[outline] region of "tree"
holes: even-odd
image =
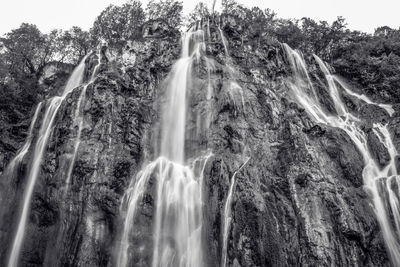
[[[324,21],[317,22],[312,19],[308,18],[302,18],[301,21],[300,27],[303,37],[302,43],[300,45],[303,52],[312,53],[317,53],[321,55],[325,60],[329,60],[332,55],[332,50],[336,48],[334,48],[341,40],[344,36],[344,32],[346,28],[346,24],[344,18],[338,17],[330,26],[328,22]]]
[[[222,14],[230,14],[237,8],[238,4],[236,0],[222,0],[221,2],[222,10]]]
[[[69,49],[69,44],[70,40],[69,40],[65,37],[65,33],[61,30],[53,30],[48,34],[44,35],[45,41],[45,49],[47,50],[47,54],[52,55],[50,56],[52,57],[47,60],[48,63],[53,62],[66,62],[71,63],[70,56],[71,53]]]
[[[391,35],[396,31],[391,28],[387,26],[383,26],[381,27],[377,27],[379,28],[375,29],[374,36],[386,37]]]
[[[145,19],[145,14],[139,1],[130,0],[130,1],[121,6],[110,5],[98,16],[94,23],[92,30],[91,30],[94,37],[97,41],[103,39],[110,43],[114,44],[137,38],[141,33],[141,27]]]
[[[299,48],[302,43],[303,43],[304,39],[304,35],[303,35],[301,30],[298,25],[298,21],[296,20],[279,19],[277,22],[275,33],[276,38],[281,42],[286,43],[292,47],[293,48]]]
[[[174,28],[179,28],[182,24],[182,16],[183,4],[181,1],[169,0],[150,0],[147,6],[148,19],[152,20],[161,18],[166,20],[169,25]]]
[[[23,23],[18,29],[13,30],[5,35],[5,37],[0,39],[4,46],[3,53],[4,61],[11,75],[15,77],[22,77],[28,75],[35,76],[38,81],[48,63],[71,63],[76,64],[82,56],[88,53],[90,43],[89,34],[76,27],[72,28],[71,31],[65,32],[58,30],[54,30],[47,34],[42,34],[35,25]]]
[[[35,25],[23,23],[20,27],[8,33],[1,39],[2,47],[0,50],[0,85],[1,93],[0,111],[11,107],[16,110],[31,106],[37,99],[39,95],[39,88],[38,81],[42,74],[45,67],[54,55],[50,43],[47,42],[50,35],[43,35]],[[15,103],[19,103],[18,108],[13,106]]]
[[[69,30],[63,33],[60,37],[60,42],[66,44],[64,48],[65,56],[64,60],[71,63],[76,64],[80,61],[81,58],[88,54],[90,49],[93,45],[92,46],[92,41],[89,32],[83,30],[79,27],[75,26]]]
[[[8,69],[5,61],[4,56],[1,52],[0,55],[0,86],[4,84],[9,74],[8,73]],[[0,48],[1,50],[1,46],[0,44]]]
[[[193,11],[189,14],[187,18],[189,26],[199,21],[204,18],[208,18],[206,17],[210,16],[210,12],[207,6],[204,2],[199,2],[195,7]]]
[[[45,43],[45,39],[44,37],[36,26],[31,24],[24,23],[17,29],[13,30],[5,35],[1,40],[4,46],[5,52],[4,56],[6,62],[9,67],[10,71],[15,73],[18,72],[35,75],[40,74],[40,70],[43,69],[43,62],[45,62],[44,58],[48,56],[44,51]]]
[[[70,44],[74,54],[76,55],[75,58],[81,58],[87,54],[88,54],[91,47],[92,46],[89,32],[85,31],[80,28],[76,26],[71,28],[68,32],[70,36]]]

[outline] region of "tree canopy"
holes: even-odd
[[[188,25],[191,25],[204,18],[206,18],[210,16],[211,14],[209,9],[207,5],[203,2],[199,2],[195,7],[193,11],[187,16],[187,19]]]
[[[183,5],[182,1],[168,0],[150,0],[148,3],[146,11],[147,11],[148,19],[151,20],[160,19],[164,19],[170,26],[174,28],[178,28],[182,26],[182,15]]]
[[[20,72],[26,74],[39,75],[47,61],[51,58],[52,54],[51,44],[46,42],[50,36],[42,35],[38,28],[35,25],[24,23],[17,29],[13,30],[5,35],[5,37],[0,39],[4,47],[4,53],[3,57],[11,72],[14,73]]]
[[[384,26],[377,28],[374,34],[369,34],[348,30],[345,18],[339,17],[331,23],[324,21],[316,21],[310,18],[292,19],[283,19],[278,17],[276,13],[269,9],[262,10],[257,7],[248,8],[240,4],[235,0],[222,0],[220,14],[203,2],[199,2],[191,13],[185,19],[190,25],[204,18],[231,16],[235,18],[239,27],[232,27],[231,31],[241,38],[242,44],[246,41],[253,42],[256,46],[260,46],[272,40],[286,43],[293,47],[301,50],[308,55],[315,53],[335,67],[339,73],[364,85],[371,91],[388,90],[395,96],[396,91],[389,88],[400,87],[400,30]],[[0,86],[7,84],[8,88],[24,88],[28,90],[34,90],[39,79],[48,64],[63,63],[77,64],[81,58],[94,49],[101,40],[107,41],[111,46],[124,44],[130,40],[141,38],[143,24],[148,20],[162,19],[175,29],[181,29],[183,22],[182,12],[183,8],[182,1],[172,0],[149,0],[145,10],[139,0],[129,0],[120,6],[111,5],[104,9],[96,19],[90,31],[85,31],[78,27],[73,27],[67,31],[55,30],[49,33],[42,33],[35,25],[24,23],[18,28],[11,31],[0,38]]]
[[[101,38],[111,44],[114,44],[139,37],[141,33],[141,28],[145,20],[145,14],[140,1],[135,1],[131,0],[121,6],[110,5],[104,10],[101,13],[96,19],[91,30],[94,40],[99,41]]]

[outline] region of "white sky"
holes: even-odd
[[[396,29],[400,27],[400,0],[290,0],[239,0],[237,1],[249,7],[254,6],[258,6],[263,9],[268,7],[278,13],[278,17],[287,18],[297,18],[308,17],[318,20],[326,20],[331,23],[339,15],[345,17],[350,29],[366,31],[372,33],[376,27],[386,25]],[[79,26],[86,30],[90,28],[96,18],[104,8],[111,4],[122,4],[126,0],[2,0],[0,11],[0,35],[18,27],[22,22],[26,22],[36,24],[42,32],[48,32],[52,29],[68,29],[74,26]],[[185,13],[191,11],[198,1],[196,0],[183,0]],[[221,0],[217,0],[217,7],[219,6]],[[142,0],[145,7],[146,0]],[[213,2],[210,0],[202,1],[207,2]]]

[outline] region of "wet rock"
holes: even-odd
[[[386,147],[381,142],[375,132],[371,130],[368,134],[368,139],[367,139],[369,147],[370,147],[370,151],[372,151],[373,156],[376,160],[376,161],[381,167],[385,167],[389,162],[390,160],[390,156],[388,151]]]
[[[143,27],[143,37],[146,38],[164,38],[168,37],[172,34],[177,36],[177,30],[169,26],[167,22],[161,19],[156,19],[158,20],[147,21]]]
[[[237,17],[224,17],[220,26],[227,37],[233,66],[228,66],[217,23],[211,22],[206,54],[213,66],[209,78],[213,89],[211,99],[205,99],[208,82],[206,60],[195,61],[193,69],[193,92],[188,93],[188,105],[202,116],[206,113],[201,108],[210,104],[210,118],[208,127],[199,129],[195,112],[188,113],[187,132],[187,156],[192,159],[208,150],[213,153],[204,168],[203,189],[203,226],[205,266],[220,266],[225,205],[234,172],[236,183],[232,198],[232,220],[228,235],[228,266],[389,266],[389,262],[377,221],[369,197],[362,187],[363,158],[346,132],[313,122],[302,107],[295,103],[286,83],[291,74],[280,44],[272,40],[263,44],[247,36]],[[163,82],[180,52],[179,34],[172,31],[165,22],[158,20],[149,22],[143,26],[143,39],[130,41],[121,54],[110,48],[102,48],[101,66],[94,81],[88,86],[83,111],[84,122],[77,154],[72,170],[71,181],[68,185],[66,179],[77,134],[77,128],[74,124],[74,113],[82,87],[76,88],[60,107],[34,192],[27,232],[20,259],[23,266],[112,266],[121,243],[121,236],[126,210],[123,204],[125,189],[136,180],[141,169],[158,155],[159,129],[165,86]],[[151,176],[138,208],[134,223],[135,227],[129,237],[130,245],[128,252],[131,266],[150,266],[152,261],[154,217],[158,174],[156,170]],[[18,218],[19,202],[26,185],[25,177],[32,154],[32,148],[15,176],[0,179],[0,193],[6,192],[0,212],[7,219],[0,222],[0,265],[4,265]],[[347,106],[365,120],[364,130],[368,133],[368,142],[379,164],[386,165],[389,159],[387,152],[371,129],[372,122],[389,122],[395,144],[399,147],[400,128],[397,118],[389,119],[386,113],[367,105],[360,106],[352,99],[346,99]],[[0,160],[4,166],[21,146],[29,124],[28,120],[1,131]],[[325,87],[326,82],[316,68],[311,66],[312,77],[321,101],[326,108],[333,113],[333,104]],[[87,63],[86,78],[90,77],[96,63],[100,60],[97,55],[91,55]],[[242,91],[243,100],[232,89],[232,79]],[[228,73],[233,67],[236,75]],[[248,163],[238,170],[249,157]]]
[[[326,134],[326,137],[322,140],[325,150],[333,161],[337,163],[340,167],[343,173],[343,178],[351,182],[354,186],[359,187],[363,184],[362,177],[363,163],[363,159],[360,153],[352,142],[349,136],[343,132],[337,130],[329,129]]]
[[[309,129],[304,129],[304,132],[311,135],[315,137],[320,137],[325,134],[326,131],[318,125],[315,125],[313,126]]]

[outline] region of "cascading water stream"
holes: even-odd
[[[223,241],[222,245],[223,245],[221,257],[221,267],[225,267],[227,263],[227,256],[228,244],[229,232],[231,224],[232,218],[232,201],[235,187],[236,183],[236,176],[239,171],[247,164],[250,159],[250,156],[239,168],[237,171],[235,171],[231,179],[231,181],[224,209],[223,233]]]
[[[219,26],[218,29],[220,33],[221,38],[224,49],[226,59],[229,61],[230,61],[230,57],[229,53],[228,48],[227,40],[223,33],[222,29]]]
[[[81,110],[83,107],[85,101],[86,95],[87,85],[85,85],[82,90],[80,96],[78,100],[77,107],[75,111],[74,120],[76,124],[77,122],[78,128],[77,137],[75,138],[73,154],[72,155],[68,170],[66,179],[67,189],[68,189],[70,182],[73,169],[76,158],[77,153],[81,140],[81,134],[83,126],[83,115]]]
[[[99,51],[97,55],[98,59],[98,63],[97,64],[93,70],[90,81],[91,83],[95,78],[97,73],[101,65],[102,56],[102,52],[101,51],[103,46],[107,46],[108,44],[103,40],[102,39],[100,46],[99,44],[98,51]]]
[[[328,83],[329,91],[329,93],[332,99],[335,106],[335,109],[339,116],[343,116],[344,115],[348,116],[353,117],[352,114],[348,113],[346,108],[340,97],[339,92],[332,76],[328,68],[324,63],[318,56],[314,55],[314,57],[316,60],[322,71],[323,72]]]
[[[82,88],[78,99],[76,103],[76,107],[72,119],[71,132],[77,127],[76,135],[73,139],[73,146],[72,151],[64,160],[60,160],[60,167],[62,175],[65,175],[65,186],[61,200],[62,206],[60,214],[60,223],[55,244],[52,248],[52,253],[48,253],[49,256],[46,258],[45,265],[58,265],[57,259],[62,258],[59,254],[63,247],[67,246],[65,236],[68,229],[68,223],[72,220],[73,209],[72,211],[73,203],[76,198],[80,199],[81,195],[77,197],[70,189],[71,184],[73,183],[72,179],[72,175],[81,142],[81,135],[85,125],[84,114],[84,109],[86,101],[86,94],[88,86],[94,81],[99,67],[101,63],[100,53],[99,52],[97,65],[93,69],[90,79]],[[91,52],[88,54],[92,55],[94,53]]]
[[[179,120],[180,124],[175,125],[170,122],[179,114],[187,114],[186,96],[192,75],[191,70],[194,61],[199,61],[201,56],[205,52],[204,34],[203,30],[198,30],[185,34],[183,42],[183,50],[181,58],[176,64],[168,91],[169,103],[166,107],[166,115],[163,119],[163,129],[161,154],[173,162],[168,162],[160,166],[161,174],[158,181],[156,214],[155,219],[155,237],[152,267],[165,266],[203,266],[203,256],[201,240],[202,218],[201,186],[203,177],[195,177],[193,169],[187,166],[183,166],[184,160],[185,118]],[[180,140],[176,139],[178,135]]]
[[[395,112],[395,111],[391,105],[387,104],[378,103],[374,103],[373,101],[363,94],[360,95],[350,90],[346,84],[338,77],[334,75],[332,75],[333,79],[344,89],[347,94],[357,98],[363,101],[368,104],[372,105],[376,105],[386,110],[386,112],[392,117]]]
[[[203,177],[196,179],[192,168],[169,161],[165,161],[160,163],[160,170],[157,194],[157,203],[155,221],[155,244],[152,267],[162,266],[199,267],[204,265],[201,241],[202,219],[201,186]]]
[[[33,130],[35,125],[42,106],[42,102],[40,102],[37,107],[36,109],[29,128],[27,138],[23,146],[17,154],[12,160],[9,164],[6,171],[7,174],[14,173],[22,161],[29,149],[31,145],[33,137]]]
[[[214,91],[213,86],[211,80],[211,71],[215,69],[215,67],[212,61],[206,57],[205,60],[207,71],[207,90],[206,101],[207,99],[205,110],[206,115],[205,116],[205,125],[206,131],[210,126],[212,118],[212,113],[213,101]],[[198,127],[198,131],[200,128],[202,127]]]
[[[202,207],[201,188],[203,176],[203,171],[196,177],[193,166],[185,166],[185,157],[184,152],[187,105],[186,101],[188,88],[190,87],[191,71],[193,62],[199,60],[205,48],[203,30],[187,32],[182,39],[182,52],[181,57],[174,65],[169,77],[169,84],[167,90],[167,101],[163,110],[163,114],[160,157],[146,166],[131,183],[124,197],[122,207],[127,209],[120,246],[117,257],[117,266],[124,267],[131,263],[130,249],[134,249],[131,245],[130,237],[135,230],[135,220],[140,202],[147,189],[150,178],[155,175],[157,183],[155,196],[154,237],[152,267],[164,266],[199,267],[204,265],[201,237],[202,227]],[[203,159],[203,169],[209,156]]]
[[[66,178],[67,191],[70,185],[72,172],[74,167],[76,158],[80,143],[81,143],[81,135],[83,128],[84,120],[83,113],[83,109],[86,99],[86,93],[88,85],[93,82],[96,76],[98,70],[101,64],[101,48],[100,46],[99,51],[100,51],[98,55],[98,62],[96,66],[94,68],[89,82],[83,88],[79,97],[77,105],[74,116],[74,122],[78,127],[77,135],[74,142],[74,147],[73,152],[69,166]]]
[[[286,45],[285,48],[288,58],[295,58],[298,62],[290,61],[294,74],[294,82],[289,84],[293,93],[300,104],[304,107],[307,112],[316,122],[324,124],[344,130],[354,143],[363,156],[365,166],[362,173],[364,184],[366,189],[371,195],[375,213],[383,234],[383,237],[392,262],[394,266],[400,266],[400,231],[399,192],[400,181],[395,162],[398,153],[392,141],[389,131],[386,126],[379,124],[373,124],[373,131],[388,151],[390,156],[390,162],[382,170],[373,157],[367,142],[367,137],[360,126],[360,120],[348,112],[347,109],[340,96],[335,81],[349,94],[358,97],[368,103],[374,105],[380,106],[388,111],[389,115],[391,115],[392,106],[385,104],[378,104],[373,102],[367,98],[356,94],[346,87],[332,75],[323,61],[319,57],[314,56],[321,69],[324,73],[327,80],[330,94],[334,103],[337,114],[328,114],[316,98],[306,89],[310,87],[311,80],[303,75],[307,72],[304,61],[297,51],[295,51]]]
[[[61,104],[68,94],[82,83],[85,65],[86,56],[77,67],[76,67],[68,81],[63,93],[62,96],[56,96],[50,99],[44,115],[37,142],[35,146],[30,170],[28,174],[26,188],[24,193],[22,210],[19,221],[16,233],[12,247],[8,264],[9,267],[14,267],[18,265],[18,260],[25,232],[26,225],[29,213],[32,194],[34,189],[39,172],[47,142],[52,131],[54,119]]]
[[[245,106],[245,104],[243,90],[236,80],[237,73],[234,67],[233,68],[233,63],[232,59],[229,54],[228,46],[228,42],[225,36],[224,35],[223,31],[219,26],[218,28],[224,48],[226,63],[226,65],[229,71],[230,77],[229,90],[230,96],[236,107],[240,107],[240,106],[236,101],[236,95],[239,95],[241,102],[241,107],[244,112]]]
[[[318,98],[315,89],[312,83],[309,75],[307,71],[302,53],[298,51],[293,51],[287,44],[283,44],[285,50],[290,64],[295,76],[296,81],[299,83],[303,81],[306,83],[302,84],[302,86],[308,90],[308,93],[311,92],[311,97],[313,97],[316,101]]]
[[[209,39],[210,40],[211,40],[211,36],[210,25],[210,20],[208,16],[207,21],[207,35]]]

